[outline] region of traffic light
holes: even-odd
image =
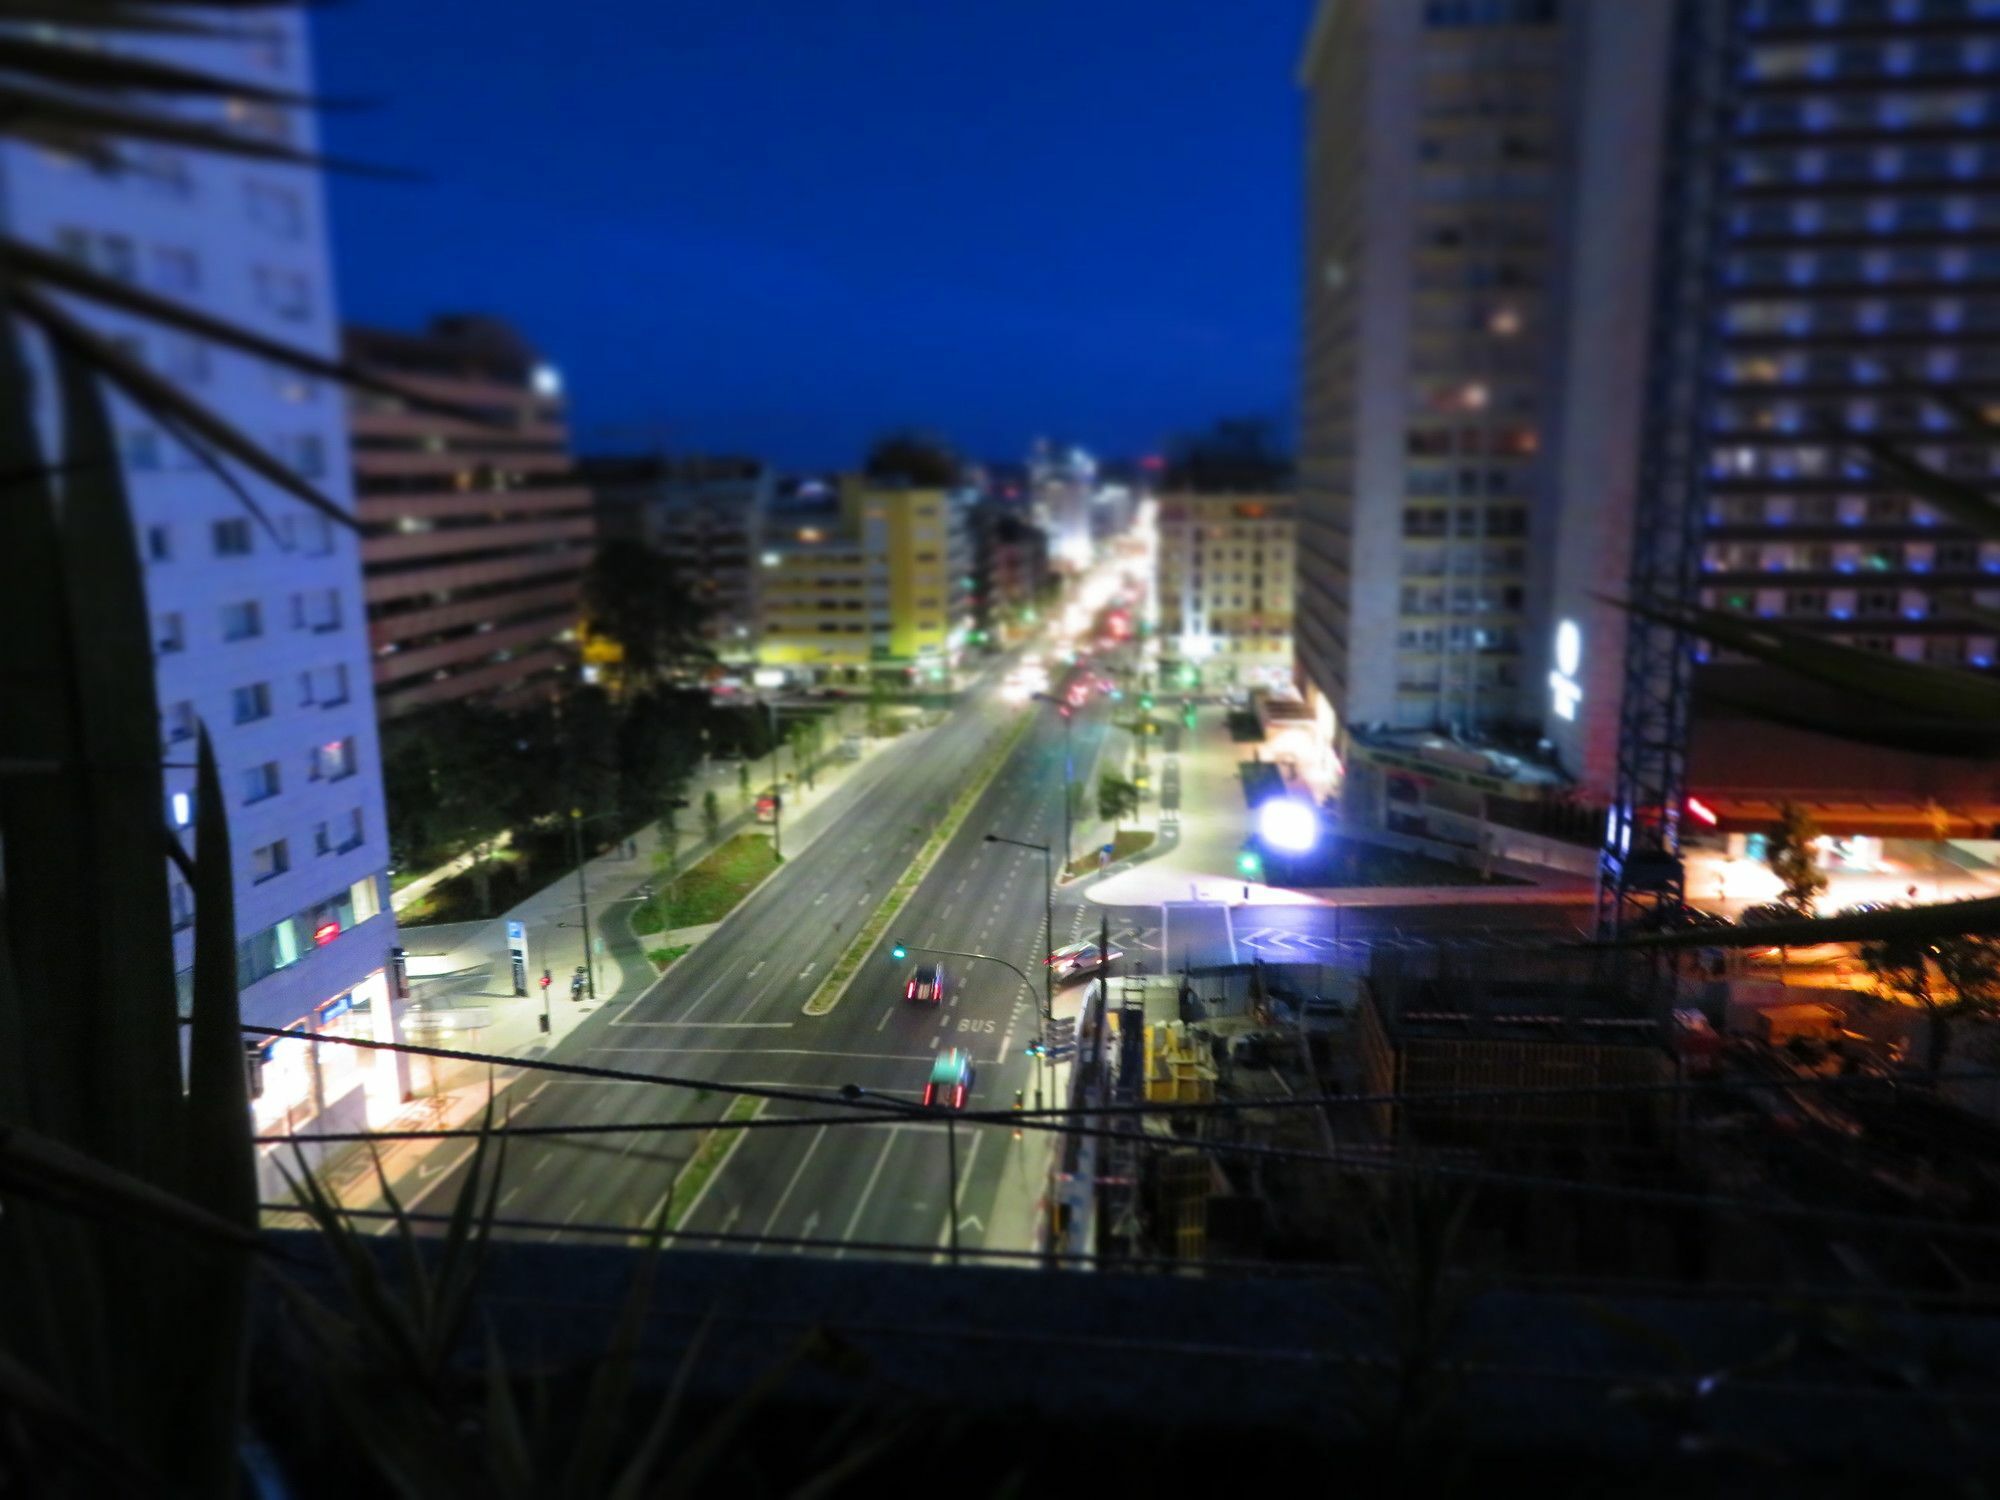
[[[906,944],[899,940],[894,943],[891,952],[892,958],[899,961],[908,957],[908,949]]]
[[[1257,878],[1261,871],[1261,859],[1256,851],[1246,849],[1239,854],[1237,865],[1239,872],[1246,877]]]
[[[1143,693],[1140,701],[1142,710],[1151,712],[1155,705],[1155,701],[1152,693]]]

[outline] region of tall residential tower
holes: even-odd
[[[255,1117],[262,1128],[351,1129],[398,1109],[403,1084],[392,1057],[316,1041],[325,1036],[395,1037],[385,828],[357,537],[250,475],[237,476],[271,520],[268,527],[171,436],[121,400],[113,405],[146,573],[166,760],[185,768],[199,723],[207,725],[219,757],[232,837],[243,1018],[291,1034],[264,1047]],[[312,169],[151,144],[124,146],[122,171],[34,144],[0,143],[0,214],[11,233],[214,317],[329,358],[339,350],[322,181]],[[344,505],[351,505],[343,393],[285,368],[87,305],[78,311]],[[279,8],[232,13],[226,38],[117,38],[119,49],[306,96],[314,92],[303,15]],[[308,153],[317,147],[315,122],[302,111],[234,100],[184,105],[190,113]],[[174,769],[162,794],[169,821],[191,826],[192,771]],[[189,891],[175,876],[176,961],[191,966]]]

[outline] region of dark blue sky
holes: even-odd
[[[316,13],[321,91],[384,103],[327,118],[329,150],[430,174],[422,187],[345,178],[334,185],[333,229],[346,317],[413,326],[437,310],[486,310],[512,319],[565,370],[582,447],[651,446],[603,427],[663,423],[673,448],[757,452],[791,467],[852,462],[875,433],[904,423],[936,429],[976,456],[1016,457],[1034,435],[1064,433],[1108,453],[1137,453],[1221,415],[1262,413],[1289,426],[1295,346],[1300,102],[1290,80],[1311,0],[592,0],[551,11],[545,0],[357,0]]]

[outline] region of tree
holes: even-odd
[[[948,445],[935,438],[907,430],[888,434],[877,440],[864,460],[864,472],[870,479],[897,482],[924,488],[948,488],[958,483],[959,463]]]
[[[1900,938],[1864,944],[1860,954],[1874,981],[1878,997],[1923,1010],[1927,1021],[1926,1070],[1935,1078],[1940,1074],[1949,1051],[1950,1026],[1960,1016],[2000,1019],[2000,942],[1983,936],[1957,935],[1935,940]]]
[[[886,731],[887,687],[879,673],[870,673],[868,680],[868,689],[866,723],[866,731],[870,738],[880,738]]]
[[[712,845],[720,839],[721,817],[719,800],[713,787],[704,791],[701,807],[701,816],[706,842]]]
[[[1171,447],[1166,483],[1170,489],[1218,493],[1270,493],[1286,489],[1291,481],[1291,463],[1278,451],[1269,422],[1259,417],[1219,420],[1210,431],[1197,436],[1177,438]]]
[[[385,797],[400,859],[417,864],[439,862],[469,851],[478,910],[485,915],[491,910],[491,858],[504,835],[524,813],[535,813],[523,795],[535,778],[523,775],[526,757],[516,717],[474,705],[455,702],[393,725],[383,738]]]
[[[1802,916],[1811,916],[1817,899],[1828,887],[1828,878],[1821,864],[1815,842],[1823,833],[1808,811],[1793,802],[1781,804],[1779,828],[1767,842],[1765,862],[1782,884],[1781,902]]]
[[[622,675],[627,686],[645,686],[714,659],[702,633],[706,612],[674,565],[665,557],[636,540],[618,539],[603,543],[583,575],[582,604],[592,629],[618,643],[623,657]]]
[[[1107,771],[1100,776],[1097,795],[1099,815],[1113,823],[1115,836],[1124,817],[1137,812],[1139,804],[1139,789],[1134,782]]]

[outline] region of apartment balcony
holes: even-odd
[[[557,548],[566,543],[581,546],[594,540],[596,530],[595,517],[587,514],[570,518],[554,517],[528,522],[396,534],[366,538],[363,544],[364,572],[387,565],[427,559],[446,561],[455,556],[493,552],[511,548]]]

